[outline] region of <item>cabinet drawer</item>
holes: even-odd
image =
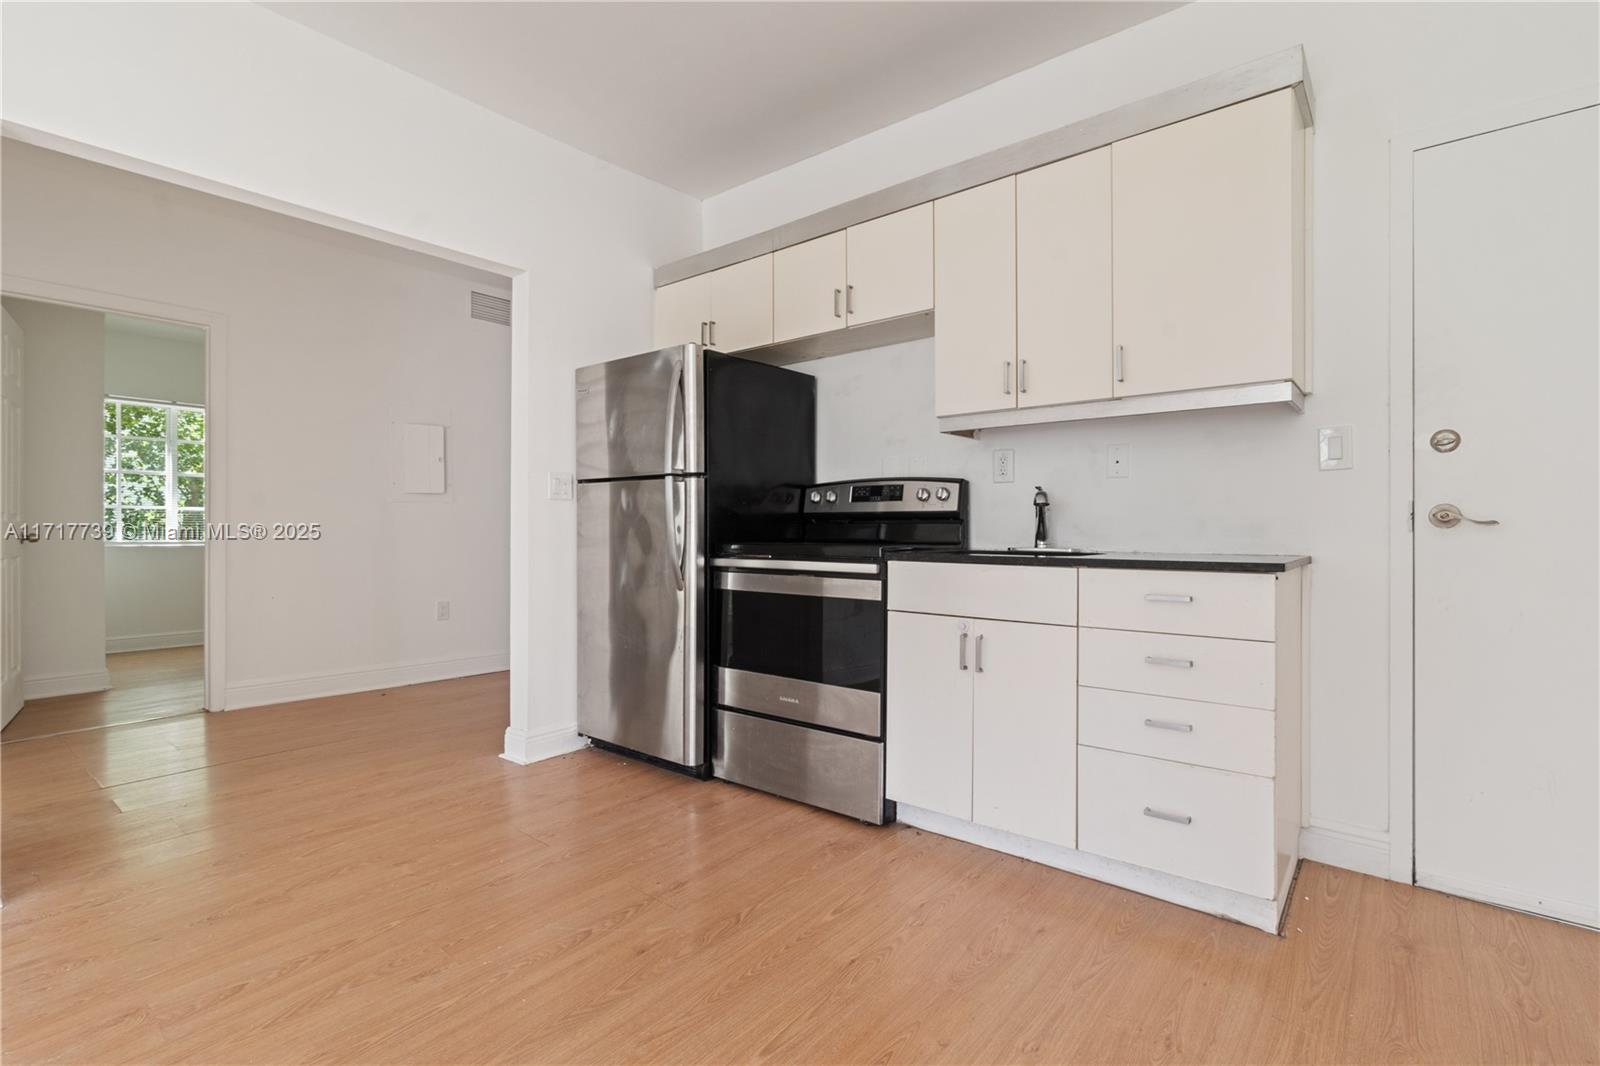
[[[1274,897],[1276,863],[1272,780],[1085,747],[1079,750],[1079,849],[1266,899]]]
[[[1266,777],[1275,775],[1275,714],[1260,709],[1085,687],[1079,689],[1079,743],[1089,746]]]
[[[1194,572],[1085,569],[1081,574],[1081,619],[1084,626],[1267,641],[1274,640],[1275,578],[1269,574],[1237,574]]]
[[[1216,638],[1084,628],[1080,630],[1080,683],[1087,686],[1272,710],[1275,705],[1275,645],[1271,643]]]
[[[1077,571],[1071,568],[1001,565],[922,563],[895,561],[889,566],[888,605],[890,610],[1074,626],[1077,615]]]

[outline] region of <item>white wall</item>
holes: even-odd
[[[23,330],[23,520],[28,523],[96,523],[101,521],[103,316],[97,312],[8,298],[4,305]],[[25,698],[105,689],[104,552],[98,540],[42,534],[40,541],[23,545],[22,650]]]
[[[470,290],[509,291],[505,279],[26,145],[12,144],[4,155],[3,223],[6,270],[37,277],[68,278],[88,288],[219,309],[228,315],[229,378],[224,432],[228,445],[231,522],[321,522],[324,536],[316,542],[241,542],[227,545],[227,703],[236,706],[338,686],[343,675],[425,666],[440,675],[504,667],[508,644],[509,330],[468,318]],[[451,489],[444,497],[408,498],[399,490],[395,424],[406,420],[446,424]],[[141,636],[122,596],[159,578],[129,571],[154,564],[170,570],[202,554],[191,547],[112,548],[106,606],[112,637]],[[193,393],[195,382],[142,381],[123,367],[114,375],[137,395],[168,388]],[[169,603],[146,633],[183,632],[182,613]],[[451,620],[435,621],[435,603],[451,600]],[[194,595],[198,573],[179,579],[186,595]]]
[[[649,346],[652,268],[698,248],[700,211],[694,200],[590,157],[250,3],[149,5],[4,5],[0,107],[13,132],[74,142],[256,199],[270,199],[414,241],[464,252],[522,270],[515,287],[511,388],[511,721],[506,754],[523,759],[571,742],[575,717],[574,522],[571,503],[545,500],[546,472],[572,470],[571,368]],[[133,278],[131,295],[149,287]]]
[[[134,544],[115,543],[106,545],[104,610],[107,652],[119,652],[203,644],[205,553],[199,543]],[[205,405],[205,333],[199,329],[156,328],[112,314],[105,316],[104,394],[108,395]]]
[[[1058,540],[1087,546],[1214,551],[1309,552],[1313,557],[1308,786],[1310,821],[1386,870],[1388,814],[1388,535],[1406,516],[1387,507],[1389,136],[1509,100],[1538,97],[1596,82],[1597,8],[1593,5],[1192,4],[705,202],[706,245],[719,244],[1296,44],[1304,44],[1317,103],[1312,206],[1312,280],[1316,391],[1302,416],[1268,410],[1162,416],[989,433],[976,443],[937,435],[932,412],[931,341],[810,364],[819,379],[820,473],[826,477],[905,471],[960,474],[974,480],[974,537],[986,543],[1021,543],[1030,535],[1032,485],[1042,482],[1054,498],[1051,515]],[[1316,426],[1354,425],[1355,470],[1320,474],[1315,465]],[[990,482],[990,452],[1001,447],[1016,449],[1016,483],[1002,487]],[[1132,478],[1106,480],[1104,448],[1115,443],[1132,445]]]

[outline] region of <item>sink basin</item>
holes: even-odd
[[[970,554],[1001,557],[1019,555],[1049,556],[1058,557],[1083,557],[1101,555],[1100,551],[1066,547],[1047,547],[1043,548],[1027,547],[1011,547],[1003,550],[975,551]]]

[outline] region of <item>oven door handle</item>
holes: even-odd
[[[880,572],[877,563],[859,563],[735,557],[718,557],[712,560],[713,568],[725,570],[746,570],[791,571],[876,575]]]
[[[883,600],[883,586],[879,580],[803,574],[754,573],[723,571],[717,575],[717,588],[726,591],[776,594],[829,599],[845,599],[876,602]]]

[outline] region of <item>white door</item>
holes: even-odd
[[[1303,287],[1303,130],[1294,90],[1286,89],[1114,143],[1112,150],[1114,342],[1123,349],[1122,373],[1114,385],[1117,397],[1296,378],[1304,380],[1300,293]]]
[[[21,522],[22,465],[23,337],[20,327],[8,313],[3,313],[3,339],[0,343],[0,729],[10,721],[22,706],[21,631],[21,540],[6,533]]]
[[[848,257],[846,306],[849,325],[854,326],[926,311],[933,307],[933,204],[925,203],[851,227],[847,231]]]
[[[656,289],[654,297],[654,343],[658,349],[689,343],[705,344],[711,312],[710,275],[704,274],[682,280]]]
[[[889,611],[886,695],[886,795],[890,799],[965,820],[972,819],[973,624],[967,619]]]
[[[1018,175],[1017,182],[1017,307],[1018,407],[1030,407],[1110,398],[1113,394],[1111,168],[1111,148],[1105,147]]]
[[[718,351],[733,352],[769,344],[773,341],[773,256],[768,254],[710,272],[710,317],[708,336],[710,346]]]
[[[841,329],[846,326],[846,233],[841,230],[773,253],[773,339],[780,342]]]
[[[1414,157],[1415,534],[1415,863],[1419,885],[1593,925],[1600,923],[1600,686],[1597,676],[1600,516],[1597,512],[1596,400],[1600,351],[1595,294],[1600,291],[1597,110],[1593,107],[1421,150]]]
[[[1016,254],[1015,177],[1009,177],[935,201],[935,411],[940,416],[1015,408],[1016,308]]]
[[[973,820],[987,826],[1068,847],[1076,844],[1077,680],[1077,629],[1066,627],[986,620],[975,623],[973,730]]]

